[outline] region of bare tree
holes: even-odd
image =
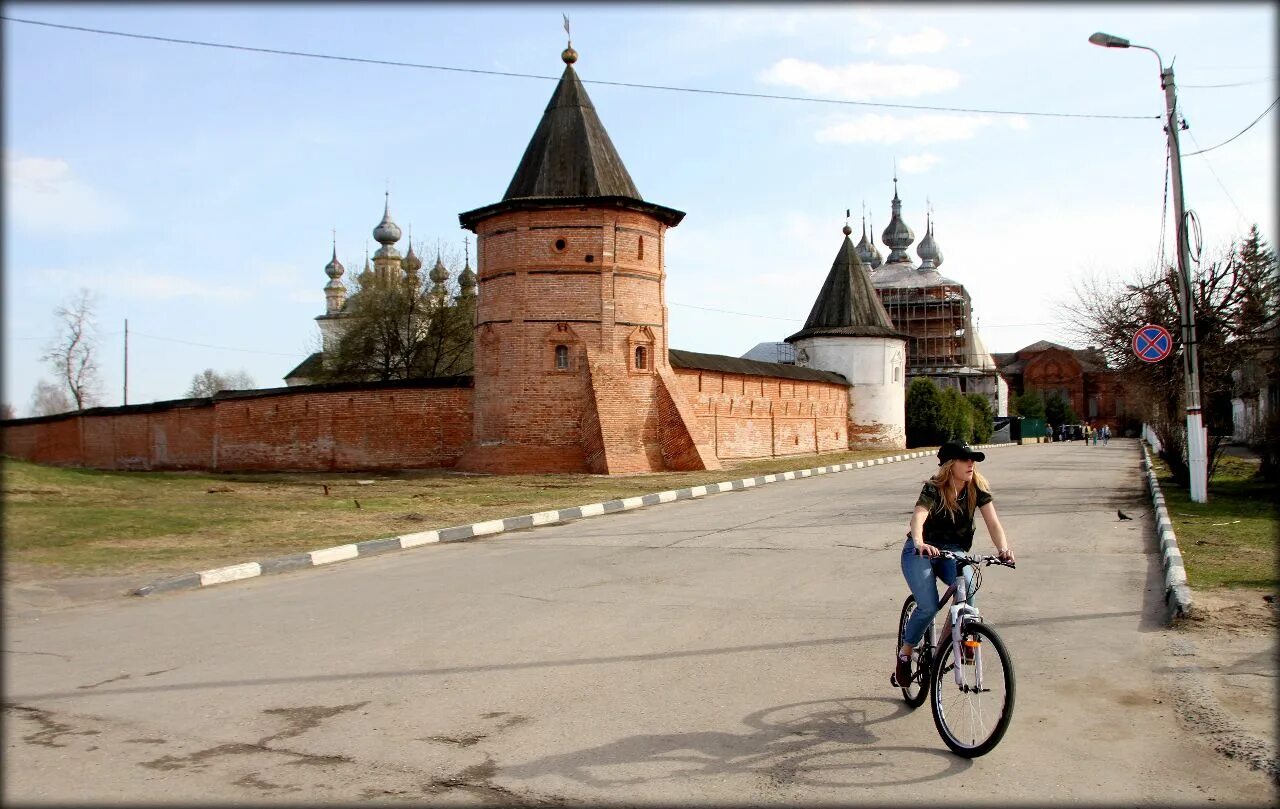
[[[372,273],[357,273],[349,280],[342,335],[326,355],[319,381],[376,381],[461,375],[471,373],[474,299],[458,295],[457,279],[463,258],[439,248],[414,276],[398,272],[395,279],[381,280]],[[442,283],[431,278],[437,255],[449,276]]]
[[[207,368],[194,376],[186,393],[187,397],[194,398],[210,397],[221,390],[243,390],[255,388],[255,383],[251,376],[243,369],[236,371],[215,372],[212,368]]]
[[[37,384],[33,393],[31,405],[31,415],[35,417],[51,415],[68,412],[74,409],[64,387],[58,384],[42,379]]]
[[[1143,416],[1163,445],[1162,455],[1178,480],[1186,483],[1190,473],[1186,464],[1184,374],[1180,353],[1183,348],[1180,334],[1176,268],[1168,266],[1139,271],[1129,283],[1090,278],[1075,286],[1075,301],[1063,305],[1074,338],[1099,347],[1110,365],[1121,373],[1127,391],[1126,400],[1142,404]],[[1221,450],[1223,437],[1231,434],[1232,373],[1256,350],[1259,322],[1267,319],[1258,312],[1274,311],[1275,258],[1254,229],[1242,243],[1234,243],[1196,264],[1191,282],[1198,345],[1201,402],[1213,450]],[[1177,350],[1162,362],[1146,363],[1132,354],[1133,335],[1145,324],[1167,324]]]
[[[76,411],[96,403],[100,383],[97,361],[97,339],[95,333],[95,296],[87,289],[81,288],[77,294],[54,310],[60,324],[59,333],[49,345],[41,358],[49,364],[74,401]]]

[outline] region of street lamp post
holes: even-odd
[[[1176,229],[1180,322],[1186,398],[1186,437],[1191,500],[1203,504],[1207,499],[1207,440],[1202,419],[1193,292],[1190,275],[1190,255],[1185,213],[1176,109],[1176,90],[1172,66],[1165,67],[1157,51],[1149,47],[1131,44],[1128,40],[1098,31],[1088,38],[1092,44],[1110,48],[1136,48],[1151,51],[1157,57],[1166,103],[1165,130],[1167,134],[1172,171]]]

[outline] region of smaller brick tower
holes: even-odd
[[[616,151],[573,67],[578,55],[570,46],[561,54],[566,67],[501,202],[460,214],[461,226],[477,234],[477,301],[475,335],[473,442],[456,465],[463,470],[498,472],[571,472],[616,473],[717,467],[717,461],[691,439],[692,417],[669,365],[664,287],[664,235],[682,220],[683,212],[644,201]]]

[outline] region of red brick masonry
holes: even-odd
[[[321,385],[253,391],[221,393],[210,399],[193,399],[89,410],[83,413],[9,421],[1,428],[5,455],[46,464],[117,470],[327,471],[425,468],[451,466],[471,439],[471,390],[469,377],[407,383],[360,385]]]
[[[3,450],[6,456],[47,464],[114,470],[306,471],[347,471],[452,467],[472,440],[473,392],[469,376],[412,382],[323,385],[221,393],[215,397],[86,410],[82,413],[6,421],[0,427]],[[690,429],[659,429],[663,455],[671,469],[716,468],[717,460],[780,456],[835,451],[848,447],[847,388],[838,384],[697,370],[662,368],[660,389],[682,392],[681,400],[664,394],[659,408],[683,411],[683,417],[658,418],[661,425],[690,425]]]

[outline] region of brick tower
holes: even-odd
[[[478,294],[475,327],[473,442],[456,465],[458,469],[491,472],[586,472],[610,474],[664,470],[718,468],[717,461],[692,439],[693,416],[669,365],[664,280],[664,238],[666,229],[679,224],[685,213],[643,200],[615,149],[573,67],[578,55],[570,46],[561,54],[566,68],[501,202],[459,214],[461,225],[476,234]]]

